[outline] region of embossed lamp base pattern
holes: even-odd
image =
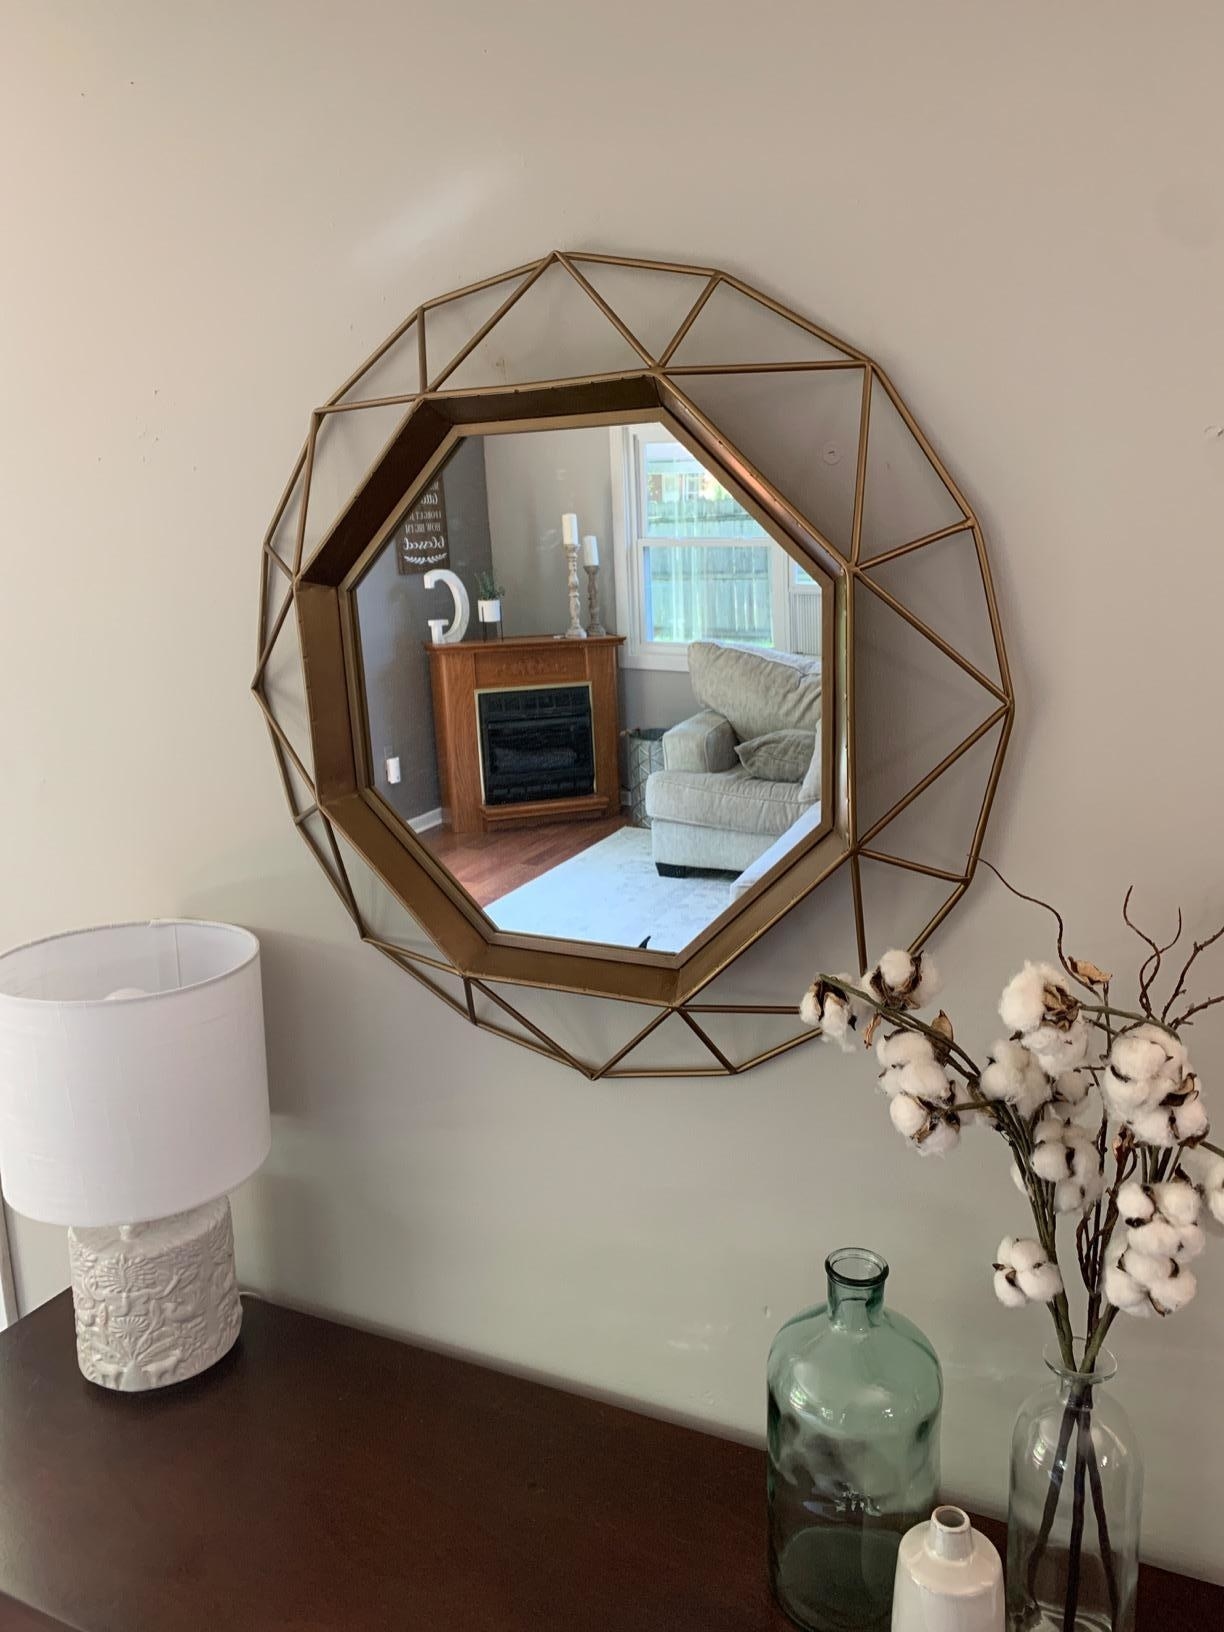
[[[227,1197],[183,1213],[144,1224],[68,1230],[79,1367],[86,1379],[113,1390],[138,1392],[161,1387],[198,1375],[223,1357],[235,1343],[243,1314],[235,1274],[231,1213]]]

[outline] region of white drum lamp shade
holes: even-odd
[[[33,1219],[69,1226],[79,1341],[82,1329],[81,1259],[94,1264],[122,1241],[124,1260],[184,1251],[183,1228],[207,1231],[212,1258],[232,1252],[227,1193],[257,1170],[269,1151],[270,1129],[258,940],[246,930],[216,923],[166,920],[99,927],[37,941],[0,956],[0,1180],[8,1206]],[[156,1386],[147,1380],[93,1379],[128,1388]],[[187,1278],[182,1261],[170,1273],[177,1290]],[[140,1284],[153,1286],[159,1277],[145,1264]],[[113,1266],[96,1279],[101,1287],[114,1278]],[[224,1276],[214,1263],[209,1273],[218,1288]]]

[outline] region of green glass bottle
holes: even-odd
[[[777,1599],[792,1620],[813,1632],[888,1632],[897,1549],[902,1536],[913,1525],[928,1518],[937,1501],[942,1375],[934,1350],[917,1326],[884,1306],[884,1287],[889,1267],[880,1255],[863,1248],[842,1248],[826,1259],[828,1302],[787,1322],[774,1340],[768,1365],[768,1484],[770,1581]]]

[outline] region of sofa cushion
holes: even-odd
[[[757,651],[716,642],[698,641],[688,646],[689,674],[694,693],[701,704],[725,716],[742,742],[781,729],[815,730],[821,716],[821,660],[792,654]]]
[[[652,773],[646,783],[646,810],[651,819],[777,837],[804,811],[797,782],[760,781],[740,766],[730,771],[714,773],[663,770]]]
[[[752,777],[762,780],[799,783],[803,781],[812,761],[816,740],[814,732],[784,728],[738,744],[735,752],[741,764]]]

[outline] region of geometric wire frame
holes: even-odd
[[[743,955],[813,892],[845,896],[852,921],[852,962],[868,967],[869,915],[905,880],[935,892],[919,916],[886,932],[917,949],[963,897],[974,875],[1014,718],[1014,697],[986,550],[978,519],[883,370],[862,352],[731,274],[709,267],[558,250],[535,261],[423,303],[311,414],[308,434],[263,541],[254,695],[264,715],[292,819],[363,938],[473,1025],[578,1070],[588,1078],[736,1074],[815,1039],[816,1031],[793,1026],[794,1003],[739,1000],[731,979]],[[484,421],[605,423],[610,410],[624,420],[647,411],[664,418],[742,495],[792,556],[823,569],[835,586],[835,718],[828,764],[835,831],[792,853],[746,896],[739,911],[678,955],[618,953],[501,934],[414,841],[393,837],[361,780],[346,573],[414,488],[424,487],[445,437]],[[972,729],[931,747],[932,760],[901,787],[876,791],[884,808],[867,810],[865,741],[892,709],[887,661],[872,721],[864,714],[865,631],[885,619],[893,641],[937,652],[985,710]],[[823,468],[806,429],[788,465],[780,444],[749,454],[718,408],[718,395],[741,385],[759,396],[801,388],[823,374],[853,408],[854,469]],[[598,1049],[565,1042],[519,993],[531,987],[639,1004],[629,1037]],[[915,856],[914,818],[954,770],[971,780],[971,832],[956,856]],[[359,424],[393,428],[339,507],[319,476],[328,448]],[[939,623],[949,589],[970,598],[971,646]],[[681,1027],[697,1059],[652,1064],[650,1041]],[[735,1041],[750,1016],[784,1031],[740,1056]],[[354,884],[358,867],[399,918],[387,929]],[[845,502],[814,514],[812,496],[827,476],[843,483]],[[585,345],[586,370],[569,366]],[[783,977],[792,991],[806,968]],[[515,334],[526,359],[513,366]],[[906,536],[911,515],[923,530]]]

